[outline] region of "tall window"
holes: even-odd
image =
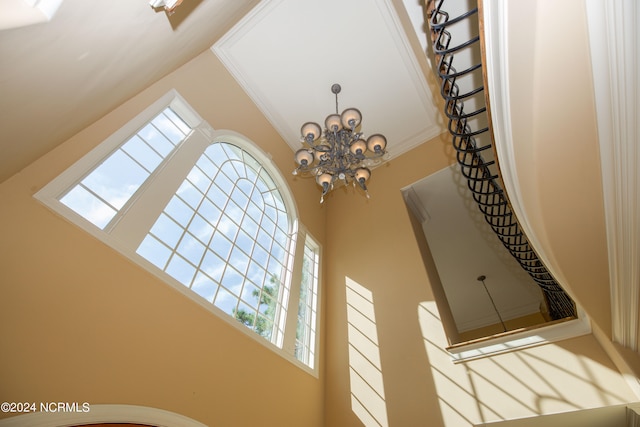
[[[267,156],[247,140],[231,132],[223,134],[213,131],[175,92],[171,92],[101,144],[35,195],[38,199],[209,309],[263,342],[271,342],[274,350],[314,370],[316,365],[316,338],[318,303],[318,247],[298,224],[293,200],[284,181]],[[305,251],[295,256],[299,240]],[[302,277],[301,281],[293,281],[292,277]]]
[[[295,354],[296,358],[309,366],[314,366],[316,350],[316,333],[318,298],[319,266],[319,257],[317,245],[308,235],[305,240],[304,253],[302,261],[302,277],[301,281],[296,334],[296,339]]]
[[[192,129],[168,106],[99,165],[83,178],[81,182],[73,186],[59,201],[98,227],[104,229],[116,216],[169,154],[173,152],[177,145],[185,139]]]

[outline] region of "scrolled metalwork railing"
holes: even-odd
[[[448,126],[458,163],[481,213],[504,246],[523,268],[541,288],[548,306],[549,314],[553,320],[576,316],[575,305],[543,264],[529,243],[518,222],[506,196],[494,153],[484,92],[483,68],[478,27],[478,7],[463,11],[452,17],[442,7],[446,0],[427,0],[426,7],[433,51],[436,61],[436,72],[440,80],[441,94],[445,102],[444,111],[449,121]],[[454,67],[454,58],[458,61],[461,72]],[[452,33],[463,41],[454,43]]]

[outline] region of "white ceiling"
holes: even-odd
[[[418,214],[434,260],[459,332],[463,332],[484,326],[498,324],[500,320],[487,293],[488,289],[502,320],[512,319],[538,312],[543,299],[539,287],[503,246],[484,218],[470,194],[467,184],[458,167],[454,166],[444,169],[413,184],[407,191],[412,191],[420,205],[413,208],[422,209]],[[477,278],[481,275],[486,276],[485,283],[487,290]]]
[[[322,125],[326,116],[335,112],[335,99],[329,87],[335,82],[343,86],[339,98],[340,112],[349,107],[359,108],[363,115],[362,129],[366,134],[381,133],[388,138],[390,159],[442,133],[440,114],[433,102],[431,93],[409,37],[418,38],[413,31],[406,32],[390,0],[327,0],[320,2],[309,0],[264,0],[212,47],[215,52],[293,150],[300,149],[300,126],[307,121],[314,121]]]
[[[151,84],[209,48],[217,54],[294,151],[299,148],[299,128],[306,121],[323,122],[326,115],[335,112],[335,99],[329,88],[334,83],[341,83],[340,110],[350,107],[359,108],[363,115],[362,129],[366,134],[381,133],[387,137],[390,159],[443,132],[442,115],[434,105],[427,77],[432,72],[426,57],[422,9],[418,0],[228,0],[186,0],[171,17],[150,7],[147,0],[113,0],[105,4],[79,0],[64,0],[52,21],[0,31],[0,129],[0,183]],[[452,304],[469,313],[464,302],[477,303],[462,287]],[[492,270],[488,267],[469,272],[472,281],[478,274],[487,274],[491,285]],[[456,258],[452,268],[460,268]],[[449,234],[449,240],[462,239]]]
[[[148,0],[112,0],[108,2],[96,2],[84,0],[64,0],[50,22],[0,30],[0,130],[0,183],[164,76],[207,49],[258,2],[258,0],[186,0],[171,17],[150,7]],[[3,15],[16,3],[26,0],[0,0]]]

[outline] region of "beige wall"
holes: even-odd
[[[375,419],[383,425],[398,426],[436,426],[459,427],[492,421],[616,404],[636,399],[606,354],[591,335],[511,353],[454,365],[445,349],[448,344],[431,289],[431,281],[438,279],[426,269],[401,192],[402,188],[450,164],[449,140],[434,139],[374,171],[370,186],[371,200],[352,194],[353,190],[338,189],[325,203],[327,211],[327,241],[325,262],[329,265],[325,285],[327,303],[326,396],[326,426],[360,426],[362,419]]]
[[[510,87],[514,149],[524,205],[536,233],[549,257],[549,265],[557,279],[587,312],[600,329],[610,336],[611,326],[610,297],[602,188],[585,6],[583,0],[557,2],[546,0],[534,2],[518,2],[519,7],[510,8],[510,55],[518,59],[510,63]]]
[[[448,138],[437,138],[375,170],[370,184],[371,200],[353,193],[353,189],[336,189],[320,207],[314,182],[291,177],[292,152],[210,52],[205,53],[143,92],[0,185],[0,264],[0,335],[3,341],[0,356],[0,401],[81,401],[152,406],[183,414],[210,425],[361,426],[360,418],[371,417],[391,426],[468,426],[482,422],[617,404],[636,399],[592,335],[457,365],[452,364],[443,348],[447,345],[430,285],[438,279],[420,251],[400,189],[452,163]],[[173,86],[215,128],[228,128],[242,133],[271,153],[294,192],[302,221],[324,246],[324,332],[321,379],[312,377],[244,335],[76,227],[63,220],[32,199],[35,192]],[[607,317],[596,303],[608,290],[602,266],[601,228],[572,240],[586,226],[601,226],[598,211],[574,224],[568,213],[557,214],[548,207],[562,197],[562,193],[535,192],[552,250],[566,265],[564,272],[583,302],[604,326]],[[546,152],[556,169],[571,165],[571,150],[558,151],[564,164]],[[587,139],[588,154],[579,161],[593,167],[593,142]],[[585,262],[593,262],[594,278],[583,284]],[[568,179],[567,188],[578,184],[577,178],[554,171],[556,179]],[[589,209],[586,192],[580,187],[578,209]],[[537,171],[534,177],[546,191],[552,184]],[[584,257],[569,256],[573,245]]]
[[[245,135],[271,154],[291,185],[302,221],[320,242],[324,242],[323,212],[317,206],[317,193],[303,191],[316,186],[313,182],[291,180],[292,152],[212,54],[208,51],[129,101],[2,184],[0,188],[0,265],[0,331],[2,349],[0,353],[0,401],[57,402],[88,402],[92,404],[130,404],[160,408],[182,414],[211,426],[254,425],[323,425],[323,381],[310,375],[228,324],[77,227],[65,221],[36,201],[32,195],[89,150],[173,87],[215,128],[232,129]]]

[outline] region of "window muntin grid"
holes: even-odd
[[[168,106],[91,171],[78,183],[62,196],[59,201],[99,228],[105,229],[170,153],[174,151],[177,145],[185,139],[192,128]]]
[[[295,357],[302,362],[311,367],[315,365],[317,315],[318,301],[318,290],[319,258],[318,247],[307,234],[305,240],[304,253],[302,263],[302,271],[297,320],[296,334]]]
[[[291,225],[282,195],[273,179],[262,165],[251,155],[239,147],[229,143],[220,142],[210,145],[196,163],[138,248],[137,253],[210,303],[277,345],[282,346],[291,272],[289,267]]]
[[[243,251],[247,250],[247,235],[260,244],[254,244],[247,277],[251,283],[268,283],[269,252],[265,249],[272,240],[271,253],[276,255],[283,250],[286,254],[285,273],[296,279],[294,283],[288,277],[277,299],[294,308],[298,300],[306,228],[298,222],[295,203],[285,181],[268,157],[243,136],[232,131],[215,131],[196,113],[176,91],[172,90],[127,123],[36,193],[34,197],[52,210],[119,252],[173,287],[182,291],[195,302],[218,316],[228,319],[231,325],[317,377],[318,354],[316,349],[315,364],[308,365],[295,358],[296,325],[298,309],[280,310],[274,314],[267,310],[273,305],[271,296],[265,293],[260,298],[253,295],[255,285],[245,286],[242,298],[255,306],[257,299],[261,316],[273,317],[275,326],[270,342],[211,303],[217,291],[228,293],[231,303],[235,296],[219,286],[225,272],[218,266],[224,262],[216,253],[205,251],[205,258],[219,261],[205,263],[206,270],[196,270],[190,289],[155,265],[167,265],[174,250],[165,244],[157,245],[149,261],[136,252],[153,226],[177,247],[184,233],[185,223],[196,222],[199,233],[190,232],[201,244],[207,237],[221,244],[221,254],[230,256],[233,246],[223,233],[206,224],[221,221],[222,210],[210,200],[219,200],[223,195],[204,197],[200,203],[195,217],[189,204],[180,198],[173,197],[204,151],[214,142],[222,141],[235,145],[232,156],[240,160],[243,149],[254,157],[244,157],[246,176],[234,183],[249,200],[237,197],[238,206],[246,204],[245,220],[238,229],[238,245]],[[101,229],[61,202],[61,198],[143,128],[168,106],[193,130],[160,164],[105,227]],[[288,214],[290,233],[275,233],[284,218],[278,213],[285,210]],[[192,271],[177,262],[172,266],[174,274],[189,277]],[[201,170],[218,167],[224,162],[217,157],[201,163]],[[262,194],[252,191],[254,176],[262,179],[256,182],[261,191],[280,190],[280,195]],[[190,257],[197,253],[198,245],[184,243],[181,250]],[[183,190],[189,203],[194,203],[192,188],[185,186]],[[153,167],[153,157],[139,161],[149,169]],[[194,176],[193,180],[203,192],[202,181]],[[224,297],[220,296],[220,304],[224,306]],[[223,182],[221,174],[220,187],[228,184]],[[120,168],[111,172],[120,174]],[[269,203],[261,206],[266,199]]]

